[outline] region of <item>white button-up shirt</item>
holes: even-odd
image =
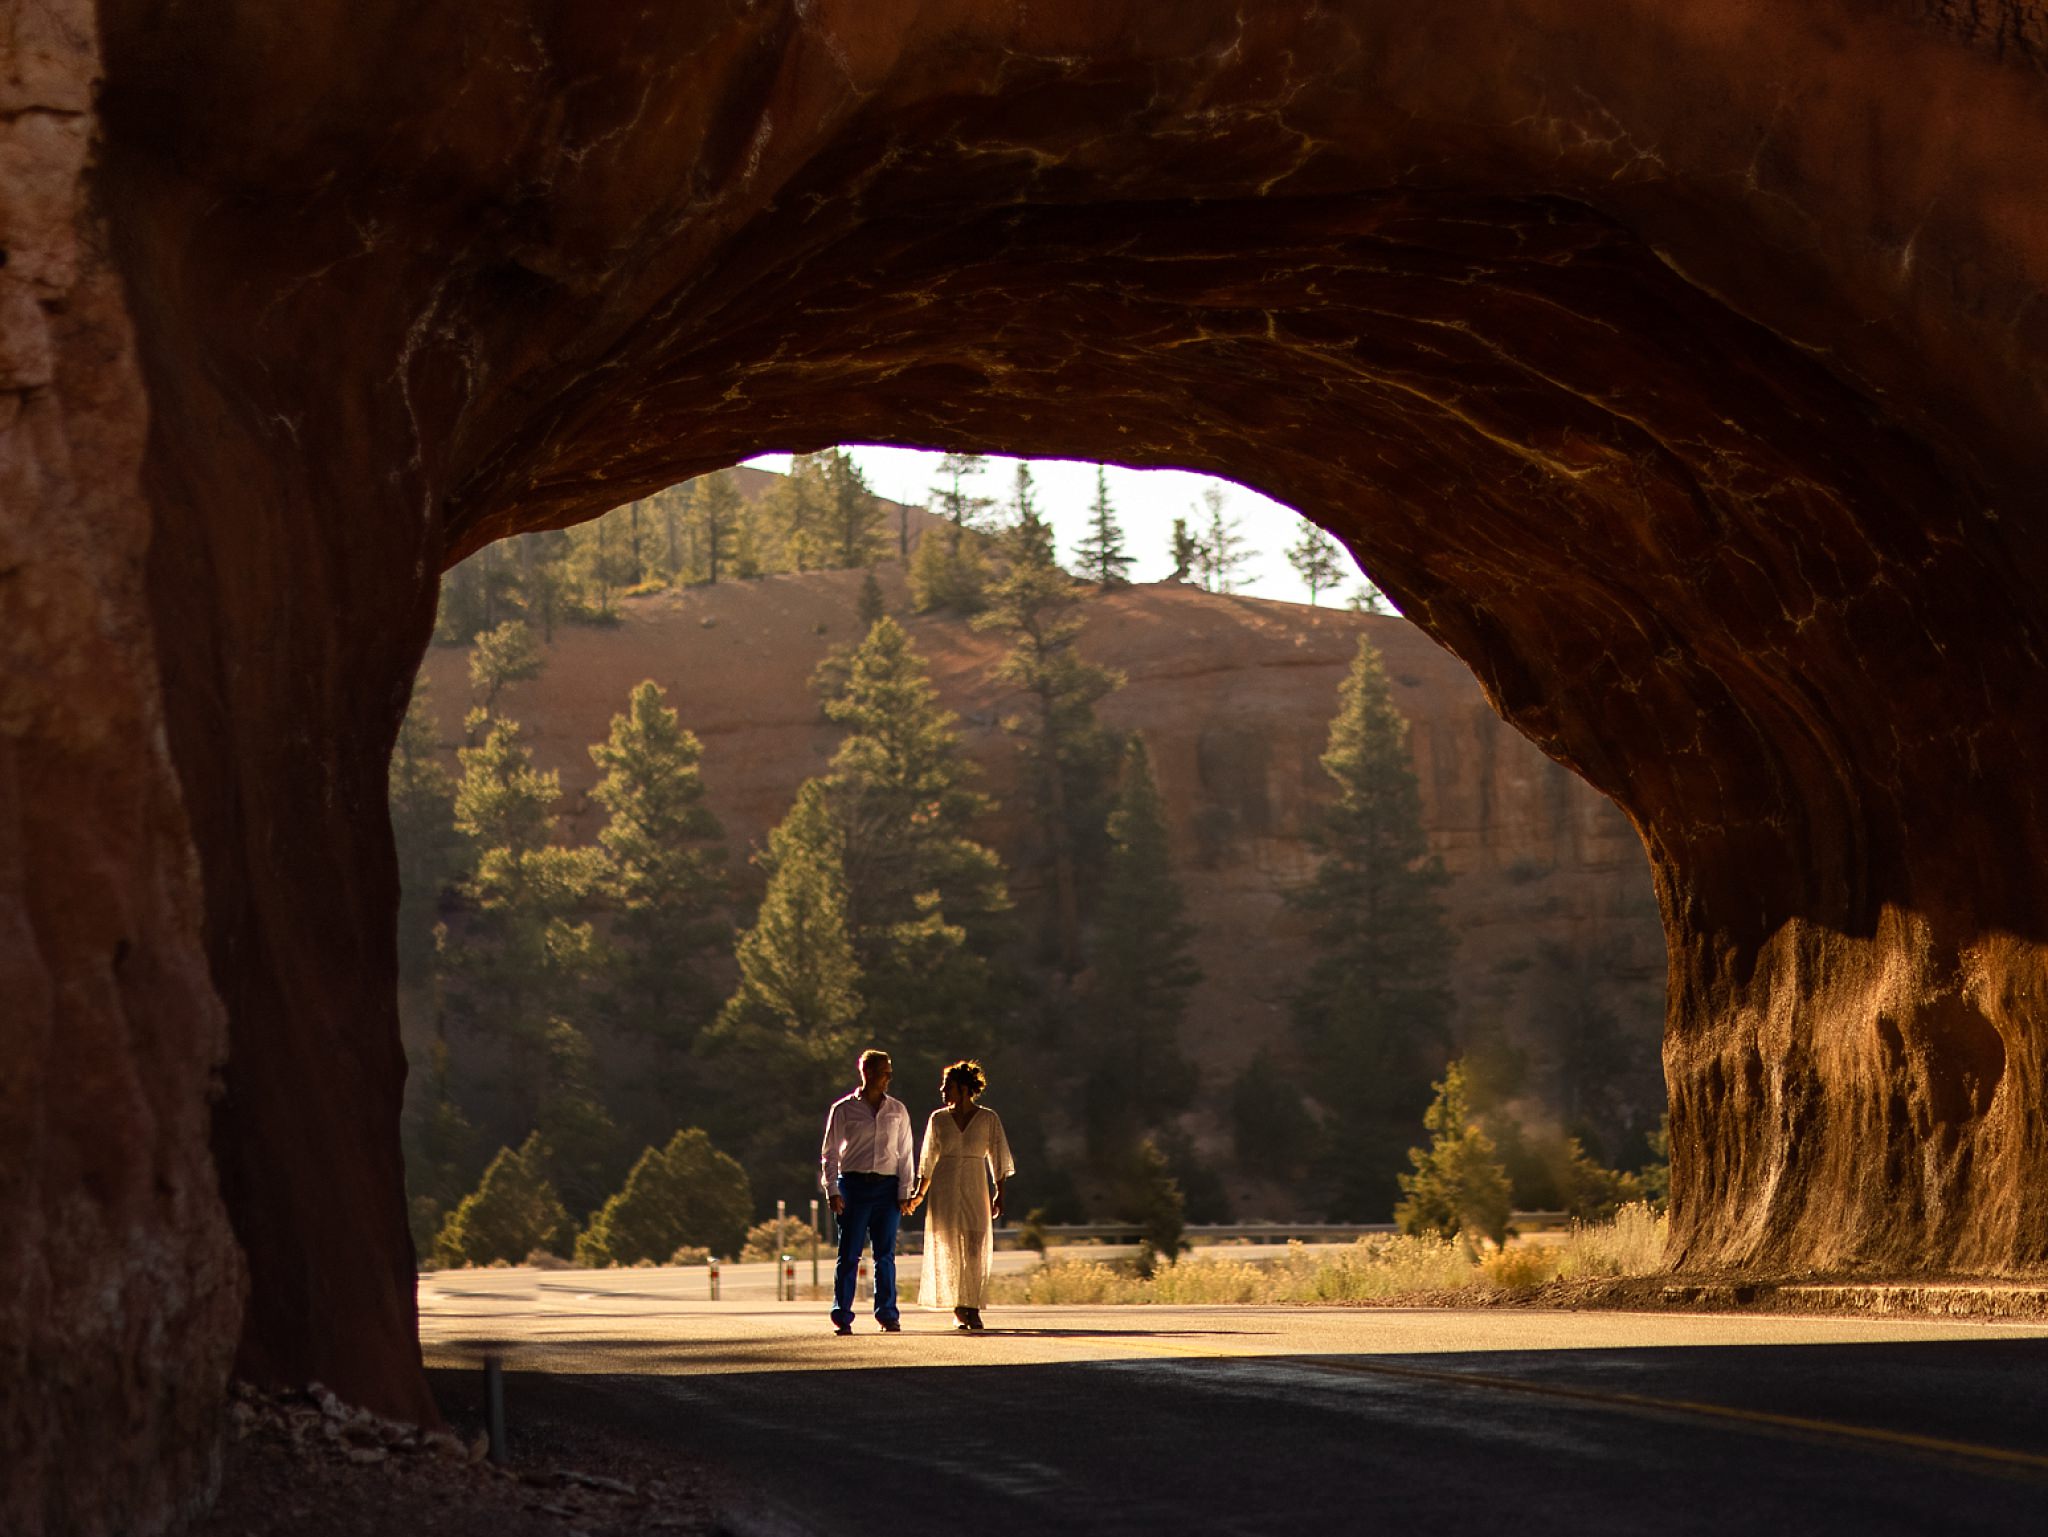
[[[916,1185],[916,1163],[912,1125],[906,1107],[894,1097],[885,1095],[879,1107],[872,1107],[857,1090],[835,1102],[828,1113],[820,1160],[822,1186],[828,1197],[838,1194],[839,1176],[844,1172],[870,1172],[897,1176],[901,1199],[908,1200]]]

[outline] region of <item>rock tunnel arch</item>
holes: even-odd
[[[39,54],[79,130],[45,153],[61,195],[13,269],[42,307],[6,333],[44,337],[40,449],[29,585],[105,614],[94,641],[136,682],[109,705],[34,693],[20,782],[75,791],[92,860],[52,831],[25,834],[12,901],[34,916],[42,1019],[93,1024],[97,1071],[37,1123],[56,1149],[28,1205],[85,1192],[97,1226],[49,1231],[39,1274],[120,1265],[134,1300],[8,1314],[36,1367],[4,1434],[34,1448],[80,1404],[129,1403],[156,1450],[65,1454],[125,1460],[126,1474],[64,1499],[161,1511],[203,1480],[210,1398],[238,1329],[242,1369],[422,1413],[395,1123],[399,1086],[383,769],[445,564],[496,535],[573,521],[646,489],[762,451],[867,441],[1203,468],[1257,486],[1347,538],[1410,616],[1471,665],[1504,715],[1625,807],[1651,849],[1673,962],[1666,1059],[1674,1111],[1676,1261],[1689,1266],[2014,1270],[2048,1258],[2041,1133],[2040,483],[2048,408],[2043,38],[2026,8],[1840,1],[1800,8],[1498,0],[1423,20],[1383,0],[1298,6],[791,2],[658,9],[465,6],[401,23],[399,8],[306,13],[288,37],[226,0],[176,11],[108,0]],[[73,656],[83,631],[40,619],[18,644],[30,663]],[[74,512],[114,535],[87,557],[47,527]],[[53,1341],[101,1340],[106,1370],[60,1363]],[[151,1127],[84,1158],[92,1122]],[[121,919],[67,924],[100,883]],[[207,1079],[223,1055],[225,1093],[203,1138]],[[212,1180],[246,1257],[246,1299]]]

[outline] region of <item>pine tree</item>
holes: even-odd
[[[482,1265],[500,1261],[516,1265],[536,1250],[567,1257],[575,1230],[546,1170],[546,1153],[536,1132],[516,1151],[503,1146],[488,1166],[477,1189],[463,1200],[446,1221],[435,1243],[435,1259],[441,1265]]]
[[[576,605],[576,587],[570,566],[574,542],[565,530],[546,530],[518,537],[521,600],[528,623],[539,622],[543,642],[552,645],[556,624],[573,613]]]
[[[550,1177],[573,1218],[582,1219],[615,1187],[622,1172],[622,1137],[607,1107],[595,1054],[584,1032],[560,1017],[549,1019],[544,1030],[536,1123]]]
[[[1178,582],[1185,581],[1203,563],[1204,547],[1200,539],[1191,531],[1186,518],[1175,518],[1173,528],[1171,550],[1173,568],[1167,580]]]
[[[848,920],[843,835],[822,780],[805,782],[792,808],[770,835],[768,849],[756,857],[768,880],[755,922],[738,941],[739,984],[705,1038],[706,1049],[729,1064],[728,1075],[775,1086],[765,1109],[755,1097],[710,1110],[759,1182],[801,1189],[816,1152],[815,1104],[828,1097],[860,1045],[853,1031],[862,1010],[861,979]]]
[[[1089,531],[1077,548],[1076,554],[1084,573],[1104,591],[1126,583],[1133,558],[1129,553],[1121,527],[1116,520],[1107,489],[1105,468],[1098,465],[1096,498],[1092,507]]]
[[[874,569],[870,567],[865,571],[858,599],[857,616],[863,631],[871,629],[874,624],[887,615],[886,601]]]
[[[1262,1048],[1232,1084],[1231,1115],[1236,1158],[1243,1171],[1292,1185],[1304,1177],[1319,1149],[1320,1132],[1298,1087],[1288,1080],[1269,1050]]]
[[[1209,516],[1206,533],[1201,543],[1198,561],[1204,589],[1220,593],[1234,592],[1243,579],[1245,569],[1257,555],[1257,551],[1246,547],[1246,540],[1240,532],[1240,520],[1224,516],[1225,497],[1219,486],[1211,485],[1204,488],[1201,498]]]
[[[1395,1220],[1404,1232],[1417,1235],[1431,1233],[1449,1237],[1476,1231],[1498,1244],[1505,1241],[1511,1207],[1509,1183],[1494,1144],[1478,1124],[1470,1108],[1462,1062],[1451,1061],[1442,1080],[1433,1085],[1437,1095],[1422,1119],[1432,1138],[1429,1148],[1409,1148],[1413,1172],[1397,1176],[1403,1197],[1395,1209]]]
[[[731,471],[721,471],[701,478],[696,484],[692,502],[703,581],[712,586],[735,564],[744,504],[734,476]]]
[[[1034,478],[1028,461],[1018,460],[1015,466],[1009,523],[1013,529],[1035,525],[1044,526],[1044,521],[1037,507]],[[1049,528],[1044,536],[1050,538]]]
[[[1189,1247],[1185,1239],[1185,1199],[1167,1155],[1155,1137],[1142,1137],[1130,1154],[1120,1199],[1128,1218],[1141,1225],[1137,1266],[1140,1276],[1151,1277],[1161,1257],[1176,1265],[1179,1255]]]
[[[629,1173],[622,1188],[605,1203],[576,1242],[577,1263],[596,1266],[628,1265],[646,1261],[664,1265],[681,1246],[700,1247],[724,1257],[738,1256],[752,1212],[753,1198],[747,1174],[737,1162],[719,1150],[704,1129],[679,1129],[663,1148],[647,1147]]]
[[[454,823],[454,781],[438,760],[438,734],[423,673],[416,681],[391,759],[388,782],[388,805],[399,868],[400,898],[398,929],[401,980],[411,985],[425,981],[433,953],[432,922],[443,891],[459,874],[461,842]]]
[[[1322,765],[1337,785],[1337,797],[1312,835],[1322,859],[1313,881],[1290,900],[1312,917],[1317,957],[1293,1003],[1294,1020],[1331,1117],[1332,1214],[1358,1221],[1383,1213],[1403,1141],[1448,1044],[1449,964],[1453,944],[1437,894],[1447,879],[1439,861],[1429,855],[1421,821],[1419,788],[1409,758],[1407,722],[1396,709],[1383,660],[1364,639],[1344,684]]]
[[[979,530],[992,499],[970,493],[965,489],[965,481],[979,475],[986,466],[984,456],[969,454],[945,454],[937,467],[942,482],[933,487],[933,510],[946,519],[950,525],[948,540],[951,550],[957,554],[967,533]]]
[[[531,629],[521,620],[511,619],[478,636],[472,651],[469,670],[473,702],[486,713],[494,708],[499,695],[508,684],[533,679],[542,671],[544,660]]]
[[[946,611],[968,615],[980,612],[985,605],[985,593],[990,577],[982,535],[972,534],[956,546],[935,531],[922,535],[916,545],[909,576],[913,610],[919,614]]]
[[[823,472],[826,514],[832,544],[833,564],[845,569],[869,565],[878,555],[884,510],[849,453],[841,448],[824,455]]]
[[[1190,1103],[1197,1075],[1181,1048],[1180,1031],[1190,993],[1203,976],[1191,953],[1196,930],[1185,918],[1185,900],[1172,871],[1165,811],[1142,740],[1132,736],[1125,749],[1122,783],[1108,821],[1110,853],[1092,945],[1093,966],[1087,996],[1088,1039],[1081,1055],[1086,1073],[1085,1118],[1091,1150],[1098,1163],[1111,1160],[1136,1132],[1160,1126]]]
[[[1349,565],[1342,546],[1319,526],[1304,519],[1299,539],[1286,552],[1287,559],[1309,590],[1311,605],[1316,606],[1321,592],[1335,587]]]
[[[438,1038],[429,1044],[424,1072],[415,1071],[408,1077],[408,1107],[401,1126],[411,1230],[416,1254],[425,1259],[431,1252],[443,1222],[480,1173],[474,1163],[477,1136],[455,1097],[450,1053],[446,1041]]]
[[[1025,738],[1030,802],[1052,878],[1054,946],[1062,972],[1071,976],[1080,966],[1081,887],[1101,861],[1103,820],[1118,751],[1116,740],[1095,718],[1095,704],[1124,681],[1119,674],[1081,659],[1075,645],[1083,627],[1077,583],[1055,563],[1051,528],[1033,513],[1007,529],[1003,543],[1009,561],[1004,575],[988,590],[989,609],[973,621],[977,629],[999,630],[1015,636],[1013,647],[996,669],[996,678],[1027,696],[1027,710],[1004,720],[1007,728]]]
[[[826,683],[826,714],[848,729],[825,782],[843,831],[849,922],[865,995],[862,1024],[876,1038],[890,1038],[900,1072],[910,1079],[938,1066],[940,1055],[976,1049],[960,1029],[985,1015],[988,953],[994,943],[993,919],[1009,905],[998,857],[970,836],[970,824],[989,807],[986,798],[967,787],[974,768],[961,752],[951,713],[940,708],[922,660],[896,622],[885,617]]]
[[[614,913],[606,968],[611,1016],[628,1029],[676,1048],[687,1047],[716,1001],[703,967],[726,942],[723,830],[705,802],[699,739],[684,728],[651,679],[633,689],[626,712],[613,717],[608,741],[588,749],[601,774],[591,796],[609,814],[597,840],[607,859],[604,893]]]
[[[470,869],[461,889],[470,911],[437,934],[450,1014],[457,1023],[499,1044],[512,1064],[511,1108],[525,1126],[536,1124],[546,1089],[548,1035],[555,1022],[573,1012],[593,963],[594,936],[589,916],[602,863],[592,851],[554,845],[558,777],[535,769],[514,720],[492,719],[481,743],[458,751],[463,773],[456,792],[456,825],[466,838]]]
[[[836,1062],[852,1044],[848,1030],[860,1010],[859,974],[851,943],[843,859],[844,835],[833,812],[822,780],[805,781],[789,813],[770,834],[768,850],[756,858],[768,880],[756,920],[737,942],[740,984],[721,1012],[719,1028],[728,1037],[747,1031],[769,1031],[798,1046],[804,1054]]]
[[[801,572],[816,569],[829,563],[829,533],[827,522],[826,454],[793,455],[789,472],[770,493],[767,512],[774,565]]]
[[[585,616],[602,624],[616,621],[615,595],[638,581],[638,569],[617,509],[569,530],[572,544],[567,567],[580,595]]]
[[[1385,615],[1391,611],[1381,591],[1369,578],[1362,578],[1359,587],[1350,595],[1347,605],[1352,611],[1375,615]]]

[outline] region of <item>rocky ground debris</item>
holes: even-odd
[[[507,1466],[488,1461],[488,1436],[476,1428],[423,1428],[347,1404],[321,1384],[274,1395],[237,1382],[227,1406],[229,1430],[221,1495],[213,1511],[194,1530],[197,1537],[318,1537],[322,1534],[403,1532],[424,1537],[555,1537],[566,1532],[594,1537],[646,1532],[715,1533],[722,1529],[702,1486],[689,1468],[656,1464],[643,1454],[628,1454],[544,1420],[525,1424],[514,1448],[525,1453]],[[561,1466],[561,1454],[569,1449],[584,1466]]]

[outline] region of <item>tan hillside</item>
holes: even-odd
[[[1261,1043],[1285,1043],[1287,990],[1309,960],[1301,926],[1282,899],[1312,868],[1302,829],[1329,787],[1318,764],[1340,681],[1363,632],[1382,650],[1410,721],[1429,839],[1453,876],[1446,903],[1460,942],[1454,978],[1463,1039],[1499,1026],[1526,1049],[1537,1101],[1566,1104],[1564,1039],[1589,1012],[1605,1011],[1637,1051],[1632,1093],[1652,1125],[1662,1096],[1655,1054],[1662,1020],[1665,958],[1645,855],[1623,815],[1499,720],[1464,667],[1403,620],[1233,596],[1162,582],[1091,599],[1082,650],[1129,677],[1101,712],[1110,724],[1143,733],[1166,799],[1207,979],[1192,1001],[1188,1044],[1204,1071],[1204,1103],[1189,1128],[1220,1161],[1227,1150],[1224,1106],[1230,1080]],[[780,575],[626,601],[615,628],[561,627],[541,678],[506,689],[500,708],[523,723],[538,762],[561,772],[568,829],[578,840],[594,836],[599,820],[585,798],[595,774],[587,753],[639,680],[653,678],[705,745],[704,780],[739,862],[783,814],[802,778],[821,771],[839,739],[807,684],[827,650],[856,640],[859,571]],[[1009,802],[1017,747],[999,724],[1007,702],[990,675],[1004,642],[955,618],[904,618],[998,801]],[[436,648],[425,663],[446,744],[457,742],[466,693],[466,651]],[[1029,830],[1008,808],[987,829],[991,841],[1011,855]],[[893,614],[908,611],[901,566],[890,560],[877,570]]]

